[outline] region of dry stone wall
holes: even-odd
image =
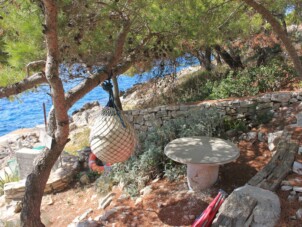
[[[245,119],[247,123],[252,121],[256,115],[266,114],[282,107],[290,106],[291,104],[299,102],[302,100],[302,91],[297,92],[281,92],[267,93],[263,95],[241,99],[236,99],[208,101],[192,105],[184,105],[184,104],[169,106],[161,106],[140,110],[133,110],[125,111],[125,113],[128,117],[129,121],[133,124],[135,129],[139,132],[145,132],[151,130],[155,126],[161,126],[171,119],[187,116],[189,116],[192,110],[217,109],[221,114],[223,116],[228,116],[233,119]]]

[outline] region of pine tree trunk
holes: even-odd
[[[206,70],[211,71],[212,67],[211,63],[211,59],[212,51],[210,47],[207,47],[205,51],[205,66]]]
[[[272,27],[273,31],[276,33],[283,43],[286,49],[294,64],[294,66],[297,72],[299,77],[302,79],[302,65],[296,50],[295,49],[286,33],[283,28],[280,24],[277,19],[275,19],[271,12],[265,8],[265,7],[253,0],[243,0],[244,2],[256,10],[263,18],[269,22]]]
[[[217,50],[215,55],[213,54],[216,60],[217,64],[217,65],[221,65],[222,63],[219,53],[218,54]]]
[[[33,172],[27,177],[26,182],[25,195],[23,199],[23,206],[21,214],[21,227],[41,227],[45,225],[41,222],[40,215],[40,211],[41,203],[45,187],[50,174],[52,168],[54,164],[63,150],[64,146],[56,144],[54,144],[53,148],[45,152],[39,157],[35,161],[35,166]]]
[[[243,64],[242,63],[239,55],[237,55],[234,59],[225,49],[218,45],[214,45],[216,46],[214,47],[216,51],[221,57],[224,61],[231,69],[236,70],[239,68],[243,68]]]
[[[27,177],[25,193],[23,200],[23,207],[21,213],[21,227],[41,227],[45,225],[41,222],[40,211],[41,203],[45,187],[52,168],[62,151],[67,141],[69,133],[69,121],[67,112],[68,108],[67,108],[63,86],[61,79],[59,77],[59,56],[57,30],[57,13],[56,0],[43,0],[42,4],[45,10],[45,25],[46,29],[45,36],[47,51],[47,59],[45,69],[45,75],[48,82],[51,87],[51,94],[53,103],[53,107],[50,115],[49,128],[52,133],[49,133],[53,140],[50,150],[44,151],[40,156],[35,159],[33,172]]]
[[[211,71],[212,67],[211,62],[211,48],[207,47],[205,50],[205,54],[204,52],[203,54],[201,50],[196,50],[196,56],[201,66],[204,66],[206,70]]]

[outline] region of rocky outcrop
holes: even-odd
[[[273,227],[277,222],[279,218],[281,210],[280,203],[279,199],[277,195],[270,191],[255,187],[247,185],[237,189],[235,189],[222,205],[219,210],[219,212],[213,222],[212,226],[216,227],[221,226],[225,226],[240,227],[244,226],[259,227]]]
[[[66,188],[69,184],[73,178],[78,168],[78,158],[65,153],[66,154],[63,154],[59,161],[60,162],[60,166],[59,167],[56,171],[52,172],[47,182],[44,192],[47,193],[53,192],[60,191]],[[25,180],[23,180],[16,182],[6,183],[4,186],[4,192],[5,198],[7,201],[14,200],[22,200],[25,190]]]

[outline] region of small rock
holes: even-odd
[[[297,210],[296,215],[297,219],[300,219],[301,221],[302,217],[302,208],[301,208]]]
[[[155,183],[159,181],[160,179],[161,178],[157,178],[153,180],[152,183]]]
[[[295,161],[293,165],[293,172],[298,173],[296,174],[302,175],[302,163]]]
[[[186,221],[190,220],[189,215],[185,215],[183,218],[184,222],[188,222]]]
[[[296,195],[297,194],[296,191],[292,191],[291,190],[290,195]]]
[[[292,220],[297,220],[297,218],[294,214],[294,216],[290,216],[289,219]]]
[[[289,191],[293,189],[293,187],[292,186],[284,185],[282,187],[281,185],[281,190],[284,191]]]
[[[289,200],[287,201],[294,201],[296,199],[296,195],[289,195],[287,199]]]
[[[162,203],[157,203],[157,207],[159,208],[163,208],[164,206],[164,204]]]
[[[75,223],[79,222],[85,219],[88,215],[88,214],[92,212],[93,211],[91,208],[89,209],[81,215],[75,218],[73,221]]]
[[[72,223],[67,226],[68,227],[97,227],[101,226],[99,222],[91,220],[84,220],[86,221],[74,222]]]
[[[141,201],[143,201],[141,197],[137,198],[135,202],[135,206],[136,206],[141,203],[143,202]]]
[[[301,155],[302,155],[302,147],[299,147],[298,154]]]
[[[226,131],[226,135],[229,137],[233,137],[237,135],[237,131],[233,129],[229,129],[231,130]]]
[[[280,140],[283,133],[283,131],[276,131],[278,132],[270,133],[268,135],[268,142],[269,150],[272,151],[276,149],[276,147]]]
[[[22,202],[18,201],[15,206],[14,212],[17,213],[21,212],[22,208]]]
[[[79,180],[81,184],[86,185],[90,183],[90,180],[87,174],[86,173],[82,174],[82,175]]]
[[[196,219],[195,218],[195,215],[189,215],[189,219],[192,220]]]
[[[112,192],[113,191],[119,190],[119,186],[118,185],[114,185],[112,188]]]
[[[91,196],[91,201],[95,200],[97,198],[97,194],[95,194]]]
[[[291,185],[290,181],[283,180],[281,183],[281,185],[291,186]]]
[[[262,142],[266,141],[266,138],[264,137],[266,137],[264,133],[260,132],[258,134],[258,141]]]
[[[293,187],[293,190],[297,192],[302,192],[302,187]]]
[[[298,199],[299,202],[302,202],[302,196],[299,196]]]
[[[52,198],[51,195],[46,195],[48,196],[43,197],[44,203],[45,204],[49,205],[53,205],[54,203]]]
[[[108,195],[103,198],[101,200],[100,198],[99,205],[98,209],[104,209],[111,203],[113,199],[116,194],[112,192],[108,193],[110,194],[106,194]]]
[[[247,139],[247,141],[251,141],[257,139],[257,132],[248,132],[247,135],[246,141]]]
[[[118,210],[117,208],[113,208],[107,211],[103,214],[100,216],[99,215],[99,219],[96,221],[106,221],[111,215],[115,214]]]
[[[150,185],[148,186],[147,186],[144,188],[140,190],[140,194],[144,196],[150,194],[152,191],[152,186]]]
[[[125,194],[121,194],[119,198],[118,197],[117,201],[121,202],[129,199],[130,197],[130,196]]]

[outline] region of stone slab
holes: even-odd
[[[229,141],[224,140],[219,138],[208,137],[204,136],[205,137],[190,137],[180,138],[172,141],[166,146],[164,151],[167,156],[173,160],[182,163],[186,164],[190,163],[195,164],[211,164],[216,165],[228,163],[235,160],[239,157],[239,151],[235,144]]]

